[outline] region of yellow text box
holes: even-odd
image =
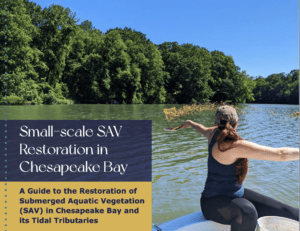
[[[0,222],[1,226],[8,231],[12,230],[51,231],[56,231],[70,229],[76,231],[86,228],[90,231],[109,230],[131,230],[129,231],[151,230],[152,210],[152,182],[6,182],[5,190],[1,190],[1,198],[0,202],[4,217]],[[5,181],[0,183],[5,186]]]

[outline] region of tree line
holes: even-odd
[[[110,29],[104,33],[93,26],[92,22],[86,20],[80,23],[75,14],[68,8],[53,4],[43,9],[35,3],[27,0],[10,0],[5,5],[3,0],[0,4],[0,42],[4,48],[0,52],[1,61],[4,65],[0,65],[0,89],[2,96],[0,103],[19,104],[27,103],[34,104],[64,104],[76,102],[85,103],[98,103],[102,104],[116,102],[127,104],[179,103],[183,104],[188,103],[224,101],[235,103],[255,102],[260,103],[287,103],[294,104],[299,103],[299,70],[293,70],[288,74],[283,73],[273,74],[266,78],[260,77],[254,78],[235,65],[233,57],[216,50],[211,52],[203,47],[187,43],[181,45],[176,42],[167,42],[157,45],[150,41],[145,34],[127,27]]]

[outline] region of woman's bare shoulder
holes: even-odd
[[[251,142],[247,140],[238,140],[233,143],[234,144],[234,148],[230,150],[230,155],[231,155],[237,158],[246,158],[263,160],[278,161],[282,161],[282,157],[280,153],[277,148],[274,148],[257,144],[258,143]]]
[[[212,137],[214,133],[215,135],[216,130],[218,130],[218,127],[216,126],[212,127],[207,128],[206,133],[206,137],[210,140]]]

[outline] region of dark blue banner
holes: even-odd
[[[24,120],[20,121],[0,121],[0,126],[6,130],[5,135],[0,142],[0,146],[3,151],[1,154],[1,162],[5,164],[6,168],[0,170],[3,181],[106,181],[151,181],[151,121],[133,120],[128,121],[114,120],[97,121],[49,120]]]

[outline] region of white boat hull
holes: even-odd
[[[223,225],[212,221],[206,220],[202,213],[203,212],[197,212],[192,214],[191,214],[178,218],[174,220],[158,226],[162,231],[199,231],[197,230],[206,231],[217,231],[215,230],[222,231],[230,231],[230,225]],[[157,231],[157,229],[153,228],[152,227],[152,231]]]

